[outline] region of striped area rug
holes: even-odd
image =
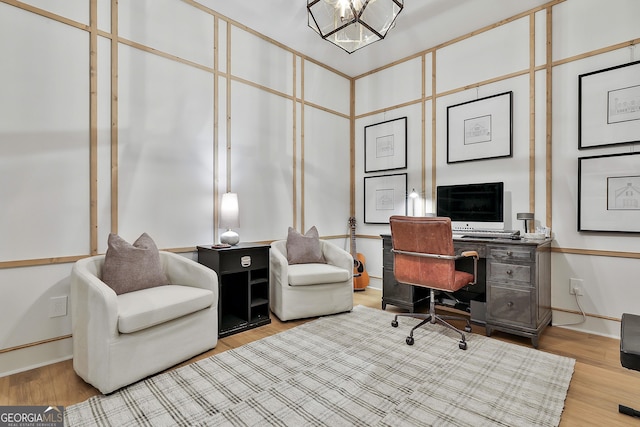
[[[415,346],[405,345],[405,339],[410,327],[419,321],[401,317],[398,329],[389,326],[394,314],[358,305],[352,312],[322,318],[269,337],[134,384],[110,395],[92,397],[86,401],[66,408],[65,421],[68,426],[268,426],[430,426],[434,425],[475,426],[554,426],[559,424],[567,391],[573,372],[575,360],[473,334],[468,334],[468,351],[459,350],[457,335],[437,325],[429,325],[415,332]]]

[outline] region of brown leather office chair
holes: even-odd
[[[457,316],[441,316],[435,314],[435,291],[453,292],[469,285],[475,284],[477,273],[477,266],[478,254],[474,251],[466,251],[456,257],[454,250],[450,217],[421,217],[391,216],[390,221],[392,242],[394,258],[394,272],[396,280],[401,283],[430,288],[430,309],[428,314],[411,313],[397,314],[391,324],[394,328],[398,326],[398,316],[409,316],[424,319],[421,323],[414,327],[406,339],[408,345],[414,345],[413,332],[428,322],[433,324],[437,322],[461,335],[460,349],[466,350],[467,345],[464,333],[445,321],[456,319],[466,321],[465,332],[471,332],[471,327],[468,319]],[[455,260],[472,256],[474,260],[474,274],[455,270]]]

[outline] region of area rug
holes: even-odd
[[[68,426],[267,426],[430,426],[435,425],[476,426],[554,426],[559,424],[567,391],[573,372],[575,360],[473,334],[468,334],[468,350],[458,349],[459,336],[438,325],[428,325],[415,331],[415,345],[409,346],[404,342],[409,330],[418,320],[402,317],[398,329],[389,326],[394,314],[357,305],[351,313],[324,317],[263,339],[137,383],[107,396],[96,396],[65,409],[65,421]]]

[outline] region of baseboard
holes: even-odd
[[[22,348],[0,354],[0,377],[11,375],[66,360],[71,359],[73,354],[72,343],[72,338],[66,338],[66,339],[43,343],[39,345]]]

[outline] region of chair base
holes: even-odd
[[[396,314],[391,324],[394,328],[398,326],[398,322],[397,320],[399,316],[423,319],[421,323],[412,328],[409,335],[406,339],[407,345],[414,345],[414,339],[413,335],[415,330],[421,327],[427,323],[433,324],[438,323],[460,334],[461,338],[459,344],[459,348],[463,350],[467,349],[466,337],[463,332],[447,322],[445,320],[462,320],[466,322],[466,325],[464,329],[465,332],[471,332],[471,326],[469,320],[460,316],[442,315],[437,315],[435,312],[435,293],[433,289],[430,289],[430,311],[428,314],[412,313],[402,313]]]

